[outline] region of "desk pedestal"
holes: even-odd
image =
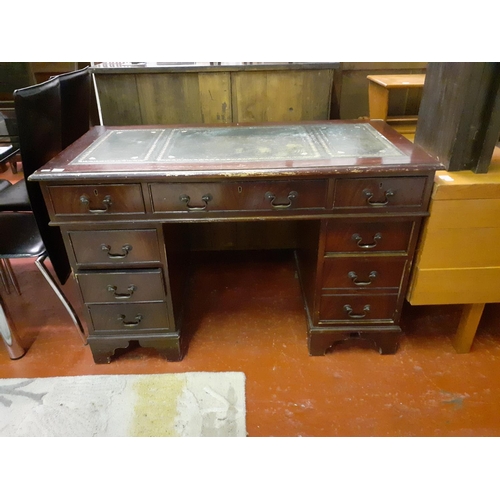
[[[383,123],[352,122],[220,127],[164,127],[114,128],[96,127],[30,178],[40,182],[52,224],[60,227],[74,274],[79,285],[89,332],[88,341],[97,363],[109,362],[115,351],[136,340],[142,347],[154,347],[173,362],[182,359],[187,347],[182,331],[182,314],[189,271],[188,256],[196,245],[193,228],[200,224],[215,228],[217,224],[236,222],[243,232],[245,224],[276,224],[277,236],[283,226],[293,227],[297,265],[308,321],[308,343],[310,355],[321,355],[336,343],[353,337],[370,339],[382,354],[397,351],[400,317],[421,222],[427,212],[437,162]]]

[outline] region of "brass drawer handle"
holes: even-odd
[[[126,258],[132,249],[132,246],[127,244],[128,245],[123,245],[122,248],[123,253],[121,254],[114,254],[110,252],[111,248],[109,245],[103,244],[102,243],[101,248],[102,251],[106,251],[109,258],[112,259],[121,259]]]
[[[202,196],[201,200],[204,202],[204,206],[195,206],[189,205],[190,201],[190,197],[187,195],[181,195],[179,199],[180,199],[180,201],[186,204],[186,208],[190,211],[203,211],[207,209],[208,207],[208,202],[212,201],[212,196],[209,194],[207,194]]]
[[[353,271],[348,272],[348,276],[356,286],[366,286],[370,285],[377,276],[378,275],[376,271],[371,271],[367,277],[371,280],[367,281],[358,281],[358,277],[356,273]]]
[[[362,237],[357,233],[356,233],[352,235],[352,240],[356,241],[357,245],[359,248],[368,249],[376,247],[378,243],[381,239],[382,237],[381,233],[377,233],[375,234],[373,239],[373,243],[368,243],[362,244]]]
[[[353,313],[353,309],[350,305],[346,304],[343,308],[344,310],[350,318],[355,319],[361,319],[365,318],[367,314],[370,310],[370,305],[366,304],[363,308],[364,314],[357,314]]]
[[[122,322],[122,325],[128,328],[133,328],[139,325],[143,318],[141,314],[137,314],[134,319],[136,320],[131,322],[126,322],[125,319],[125,315],[122,314],[118,316],[117,320]]]
[[[84,205],[88,206],[88,212],[91,213],[104,213],[108,212],[109,209],[112,204],[111,196],[110,195],[106,195],[102,201],[102,204],[105,205],[105,208],[99,209],[91,209],[90,206],[90,201],[88,196],[83,194],[80,198],[80,203]]]
[[[294,200],[298,197],[298,193],[295,191],[291,191],[288,196],[289,203],[285,204],[282,204],[274,203],[274,201],[276,197],[273,193],[269,192],[266,192],[264,196],[266,200],[270,201],[271,205],[274,209],[286,209],[291,207]]]
[[[124,293],[116,293],[117,287],[112,285],[108,285],[107,287],[107,291],[111,293],[113,293],[114,298],[121,300],[125,300],[130,298],[137,289],[136,285],[131,285],[127,288],[128,294]]]
[[[372,201],[373,196],[373,192],[368,189],[364,189],[362,193],[366,196],[367,200],[366,200],[369,205],[375,207],[380,207],[388,205],[389,201],[389,197],[394,196],[395,192],[391,189],[387,189],[384,194],[385,198],[385,201],[379,202]]]

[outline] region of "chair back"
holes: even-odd
[[[37,182],[28,182],[28,177],[89,130],[94,112],[94,104],[90,71],[87,68],[56,76],[42,83],[13,91],[23,170],[30,203],[49,257],[60,282],[64,285],[70,274],[71,270],[60,229],[49,225],[50,218],[44,200],[40,186]]]
[[[69,261],[65,249],[61,233],[58,227],[49,226],[50,219],[39,184],[26,180],[33,172],[44,165],[62,150],[61,129],[62,131],[60,85],[59,79],[55,78],[39,84],[14,91],[14,98],[23,170],[31,206],[43,241],[55,272],[62,285],[66,282],[71,272]]]
[[[75,71],[57,76],[60,83],[61,109],[61,133],[62,149],[66,148],[88,131],[90,127],[91,95],[92,83],[90,73],[87,68]]]

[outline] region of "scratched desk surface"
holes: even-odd
[[[257,126],[162,128],[110,130],[71,161],[71,165],[151,163],[159,163],[163,164],[185,162],[193,163],[216,162],[247,162],[267,160],[307,160],[359,157],[375,157],[379,158],[405,156],[402,152],[369,124],[338,124]]]

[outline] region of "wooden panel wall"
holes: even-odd
[[[263,71],[237,72],[232,75],[232,98],[233,122],[274,122],[330,119],[330,104],[333,76],[333,70],[294,70],[292,71]]]
[[[104,125],[200,123],[262,122],[281,121],[298,121],[324,119],[330,119],[331,98],[334,70],[308,70],[220,72],[182,72],[114,74],[96,74]]]
[[[113,75],[107,75],[103,78],[96,76],[98,84],[98,91],[102,117],[104,125],[114,126],[117,125],[138,125],[142,124],[142,119],[140,107],[138,105],[139,99],[136,82],[136,78],[134,74],[126,75]]]
[[[186,73],[100,74],[96,75],[103,121],[104,125],[162,124],[227,123],[232,122],[230,76],[228,72],[201,73],[185,72]]]

